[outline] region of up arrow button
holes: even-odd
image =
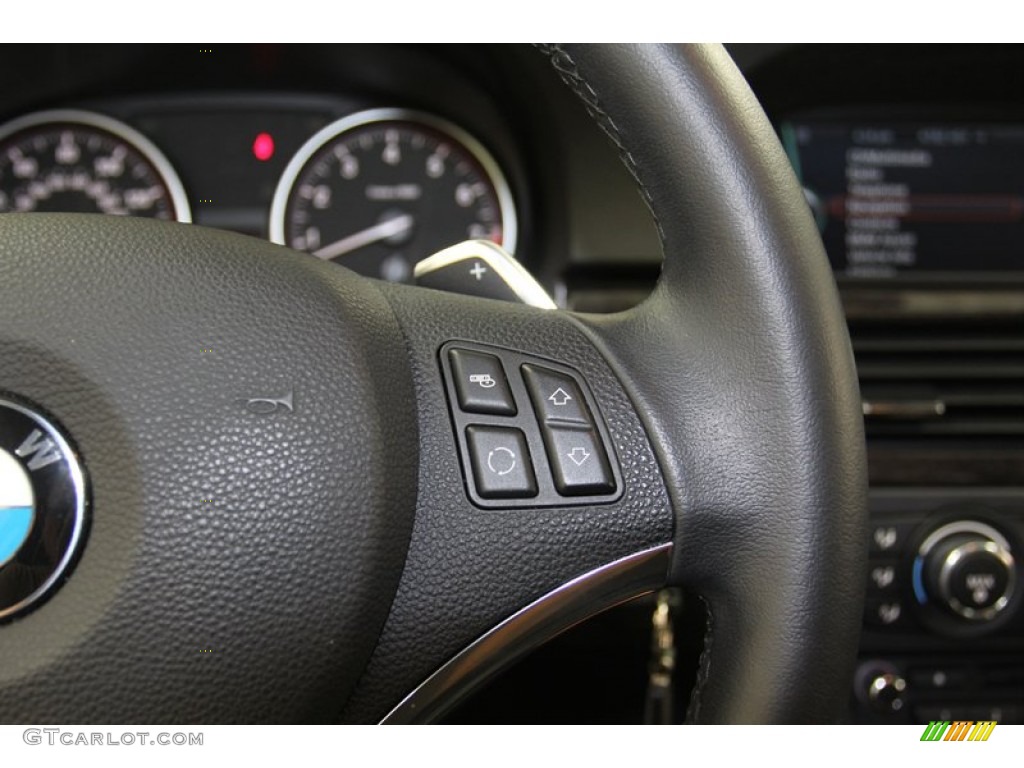
[[[574,399],[562,388],[560,386],[555,392],[550,395],[547,399],[551,401],[556,406],[560,407],[566,405],[566,403]]]
[[[542,424],[549,423],[564,422],[592,426],[592,421],[584,403],[584,399],[575,380],[567,374],[531,364],[524,364],[521,370],[532,401]]]

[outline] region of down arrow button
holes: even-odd
[[[544,425],[542,430],[555,485],[559,493],[565,496],[596,495],[609,494],[615,492],[615,482],[604,449],[594,430],[584,428]]]

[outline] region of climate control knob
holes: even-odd
[[[999,531],[980,521],[965,520],[944,525],[927,537],[921,545],[914,563],[914,590],[919,601],[936,605],[961,621],[977,624],[994,620],[1010,605],[1016,586],[1016,566],[1009,542]]]

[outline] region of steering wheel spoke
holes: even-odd
[[[487,641],[486,663],[474,663],[472,674],[462,670],[459,689],[437,686],[428,708],[422,693],[416,701],[424,716],[436,716],[465,692],[516,656],[511,652],[546,638],[560,620],[605,608],[624,599],[619,579],[613,579],[604,599],[593,586],[608,578],[607,565],[672,542],[673,516],[660,471],[643,426],[623,388],[576,318],[567,313],[404,286],[382,287],[400,323],[410,355],[416,389],[420,451],[417,511],[405,569],[380,646],[343,716],[355,722],[381,716],[452,659],[535,600],[539,602],[525,623],[532,628],[510,644]],[[517,460],[529,462],[536,489],[507,497],[483,498],[477,472],[489,473],[485,454],[471,456],[463,433],[478,427],[521,434],[529,456],[509,441]],[[576,453],[576,446],[544,442],[546,424],[586,439],[596,437],[598,450],[605,450],[614,485],[608,491],[559,493],[554,450],[563,449],[562,460],[571,467],[598,460],[591,442]],[[515,415],[463,409],[454,376],[463,376],[465,386],[474,374],[499,380],[493,388],[476,385],[479,393],[509,389]],[[566,607],[564,585],[590,572],[584,586],[585,606],[558,612],[559,621],[531,622],[549,608],[548,593],[558,593],[559,604]],[[668,559],[663,549],[653,569],[661,572],[652,584],[650,562],[644,562],[643,589],[638,587],[628,562],[615,569],[637,594],[665,584]],[[481,369],[456,369],[447,358],[452,352],[488,356]],[[544,400],[529,391],[530,371],[568,377],[545,382]],[[494,470],[508,469],[508,453],[494,455]],[[550,421],[542,403],[567,412]],[[574,407],[573,396],[583,400],[581,410]],[[471,652],[481,661],[479,645]]]

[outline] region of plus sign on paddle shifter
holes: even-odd
[[[482,240],[471,240],[462,242],[438,252],[417,264],[414,269],[415,282],[421,286],[455,293],[527,304],[551,310],[556,306],[544,289],[514,257],[495,243]]]

